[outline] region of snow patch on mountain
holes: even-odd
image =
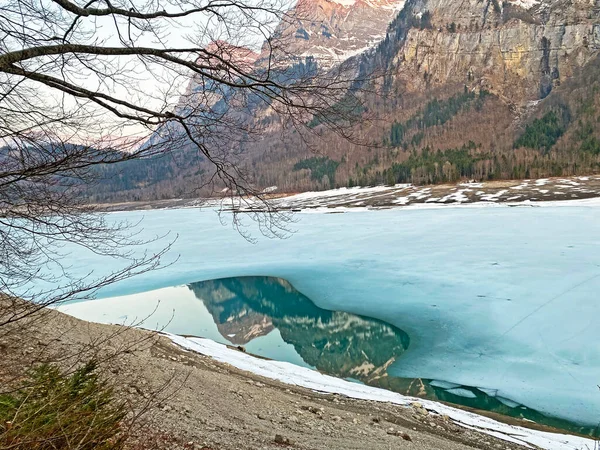
[[[356,0],[330,0],[334,3],[336,3],[346,7],[350,7],[354,5],[356,2]]]
[[[541,2],[538,0],[509,0],[510,3],[528,10],[539,4]]]

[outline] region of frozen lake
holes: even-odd
[[[100,292],[100,297],[120,296],[218,278],[261,275],[284,278],[321,309],[346,312],[388,323],[410,336],[410,344],[387,370],[394,377],[440,380],[457,385],[476,387],[491,397],[506,399],[553,416],[591,425],[600,419],[600,328],[594,323],[600,312],[597,296],[600,289],[600,206],[548,206],[544,207],[498,207],[492,208],[450,207],[422,210],[355,211],[342,214],[297,214],[294,234],[284,240],[257,237],[255,245],[245,240],[229,226],[221,226],[215,212],[197,209],[115,213],[114,218],[136,221],[143,216],[144,235],[151,236],[169,231],[180,236],[173,247],[172,256],[181,255],[175,265],[116,284]],[[72,253],[73,271],[105,273],[110,264],[93,254]],[[194,321],[183,306],[160,296],[148,296],[146,301],[155,306],[158,299],[174,312],[173,320]],[[154,242],[157,250],[166,242]],[[99,313],[95,320],[105,321]]]

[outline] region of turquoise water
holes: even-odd
[[[154,294],[140,294],[160,288],[165,303],[170,291],[174,308],[189,311],[208,309],[187,287],[186,302],[179,298],[181,288],[168,288],[204,280],[248,276],[270,276],[284,279],[321,309],[379,320],[409,335],[409,346],[386,370],[393,379],[437,380],[478,390],[468,394],[460,390],[443,389],[443,395],[476,397],[482,393],[504,403],[523,405],[542,414],[592,426],[600,419],[600,328],[596,323],[600,313],[600,208],[580,206],[552,207],[495,208],[448,207],[428,210],[399,210],[355,212],[343,214],[297,214],[293,233],[286,239],[266,239],[249,221],[246,230],[258,239],[256,243],[248,242],[231,226],[221,226],[215,213],[204,210],[168,210],[121,213],[108,216],[133,222],[143,219],[141,237],[161,235],[169,231],[179,236],[168,259],[178,260],[167,268],[117,283],[99,293],[99,298],[137,294],[139,304],[154,304]],[[64,264],[76,275],[93,271],[97,277],[119,264],[74,247]],[[195,321],[197,316],[189,313],[172,317],[189,334],[222,336],[214,323],[203,331]],[[165,239],[139,250],[158,251],[165,243]],[[280,339],[275,334],[261,339]],[[226,215],[222,221],[232,223]]]

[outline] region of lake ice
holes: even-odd
[[[497,207],[493,208],[453,207],[375,211],[355,211],[342,214],[296,214],[295,232],[286,239],[266,239],[249,224],[257,243],[250,243],[229,226],[222,226],[213,211],[192,209],[113,213],[114,219],[136,221],[143,217],[143,235],[150,237],[170,232],[179,236],[166,260],[181,255],[172,266],[117,283],[100,292],[99,297],[124,295],[215,278],[251,275],[266,275],[284,278],[321,308],[354,313],[388,322],[408,333],[411,345],[389,371],[398,377],[435,379],[458,385],[473,386],[555,416],[590,424],[596,423],[600,417],[600,328],[595,323],[600,311],[600,206]],[[71,253],[72,272],[102,274],[111,266],[106,259],[79,249]],[[151,244],[157,251],[167,242],[163,240]]]

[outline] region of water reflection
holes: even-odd
[[[304,295],[297,291],[285,280],[269,277],[243,277],[207,281],[188,285],[197,297],[203,301],[223,337],[238,345],[246,345],[260,336],[264,336],[277,329],[285,342],[291,344],[306,364],[326,373],[344,378],[352,378],[369,384],[378,378],[386,375],[386,370],[409,346],[409,337],[405,332],[383,322],[343,312],[328,311],[318,307]]]
[[[321,309],[284,279],[270,277],[237,277],[193,283],[187,286],[205,306],[222,337],[231,344],[247,346],[248,351],[272,358],[302,364],[334,376],[351,379],[404,394],[438,400],[524,419],[584,434],[592,434],[594,430],[564,420],[546,416],[537,411],[497,395],[493,390],[459,385],[443,381],[426,379],[409,379],[390,376],[386,370],[408,349],[410,338],[405,332],[389,324],[377,320],[348,313]],[[270,339],[277,332],[280,336]]]

